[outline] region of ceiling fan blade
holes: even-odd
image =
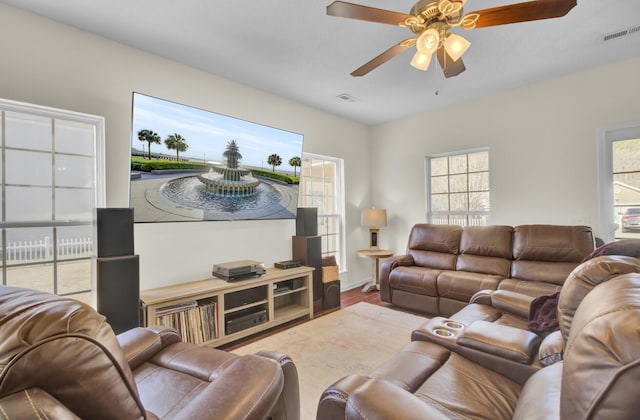
[[[327,7],[327,15],[361,20],[386,24],[395,25],[401,24],[408,18],[414,18],[413,16],[403,13],[386,10],[340,1],[335,1],[328,6]]]
[[[498,7],[474,11],[473,14],[478,14],[479,16],[475,26],[477,28],[501,25],[514,23],[553,18],[564,16],[577,4],[577,0],[537,0]]]
[[[404,40],[393,46],[381,54],[374,58],[351,73],[351,75],[355,77],[359,77],[365,75],[376,68],[408,49],[415,45],[415,38],[410,38]]]
[[[454,77],[467,70],[461,57],[457,61],[453,61],[449,55],[441,45],[436,52],[436,56],[444,74],[446,78]]]

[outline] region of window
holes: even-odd
[[[487,148],[463,152],[430,156],[426,158],[427,174],[427,219],[430,223],[439,224],[454,224],[462,226],[487,225],[489,221],[490,201],[489,176],[489,153]]]
[[[599,155],[601,218],[601,236],[606,241],[623,238],[640,238],[640,125],[629,125],[609,128],[600,131],[599,140]]]
[[[337,263],[341,270],[346,270],[346,260],[344,254],[344,248],[343,225],[344,221],[343,208],[344,199],[342,174],[343,170],[343,160],[329,157],[304,153],[302,159],[299,198],[299,207],[318,207],[318,233],[322,239],[322,255],[327,256],[331,255],[335,256]]]
[[[2,155],[0,162],[0,186],[2,190],[1,229],[0,247],[1,255],[2,284],[31,288],[76,298],[89,303],[93,302],[92,290],[93,220],[94,208],[103,205],[102,143],[104,122],[102,118],[8,101],[0,100],[0,135]]]

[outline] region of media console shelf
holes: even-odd
[[[263,276],[230,282],[214,278],[140,291],[140,298],[146,326],[163,325],[170,326],[179,330],[185,341],[216,347],[299,318],[306,317],[313,318],[313,294],[312,267],[303,266],[289,269],[268,268]]]

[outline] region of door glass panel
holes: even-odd
[[[85,259],[86,260],[72,261],[66,261],[58,263],[57,270],[58,294],[68,294],[77,293],[83,291],[87,291],[91,290],[91,260]]]
[[[6,114],[5,147],[48,151],[52,151],[52,133],[51,118],[32,115],[9,111]]]
[[[58,260],[83,258],[90,258],[94,253],[93,228],[91,225],[84,226],[57,227],[57,254]]]
[[[52,158],[51,154],[47,153],[5,149],[6,169],[6,180],[7,184],[22,185],[52,186]]]
[[[90,156],[94,156],[95,146],[95,129],[94,125],[85,123],[58,119],[55,122],[55,151],[58,153],[69,153]]]
[[[6,220],[14,222],[28,222],[52,220],[53,209],[52,206],[52,188],[38,187],[18,187],[6,186]]]
[[[614,195],[614,214],[616,218],[616,223],[615,238],[640,238],[640,139],[626,139],[612,142],[613,191]]]
[[[39,264],[37,265],[33,265],[13,267],[7,267],[6,271],[7,285],[34,289],[50,293],[55,293],[54,282],[54,264]]]
[[[90,189],[82,189],[56,188],[55,207],[56,220],[63,221],[91,221],[93,218],[93,210],[95,206],[95,191]]]
[[[91,157],[86,157],[63,155],[58,154],[55,159],[56,173],[56,177],[55,181],[57,186],[94,188],[95,184],[95,160]]]
[[[52,261],[54,253],[53,228],[47,227],[45,228],[10,228],[6,229],[6,257],[7,265],[11,265],[37,263],[47,261]]]

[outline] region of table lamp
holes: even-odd
[[[379,228],[387,226],[387,219],[386,210],[382,209],[370,209],[363,209],[361,215],[361,226],[368,226],[370,231],[370,249],[378,249],[378,236]]]

